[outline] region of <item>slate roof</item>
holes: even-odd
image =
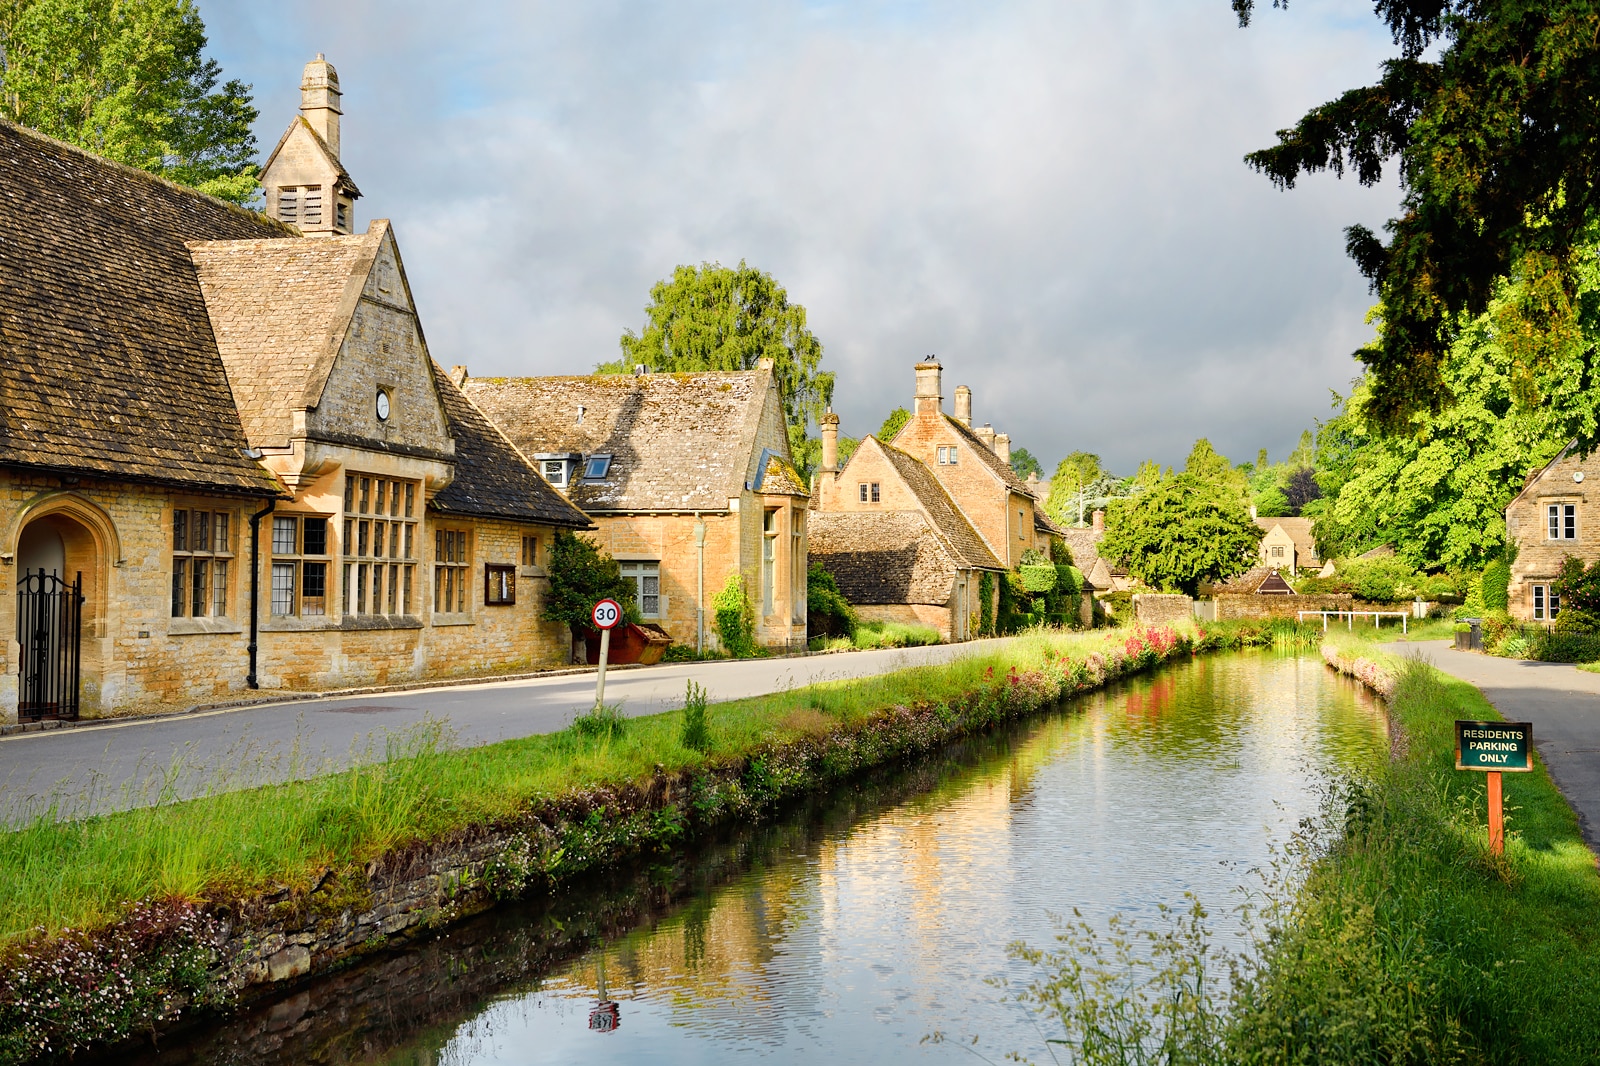
[[[875,442],[918,500],[936,532],[942,537],[947,552],[961,567],[1001,571],[1006,570],[927,466],[909,454],[891,445],[882,444]]]
[[[566,495],[583,511],[727,510],[729,499],[739,497],[755,474],[756,443],[770,372],[761,371],[466,379],[462,390],[526,456],[572,453],[613,456],[608,476],[602,483],[574,479]]]
[[[294,232],[255,214],[55,141],[0,120],[0,463],[224,492],[271,496],[282,491],[270,474],[243,454],[247,445],[185,242],[197,240],[280,238]]]
[[[433,371],[455,443],[456,472],[451,483],[430,501],[429,507],[443,514],[522,519],[571,528],[592,528],[590,520],[544,480],[489,420],[466,397],[435,363]]]
[[[241,420],[253,445],[283,447],[290,441],[294,410],[317,406],[367,277],[388,229],[379,223],[360,235],[274,240],[199,242],[189,245],[221,356],[225,364]]]
[[[958,566],[922,513],[910,511],[866,512],[812,512],[809,531],[809,556],[834,576],[845,599],[854,605],[905,604],[943,605],[949,601]]]

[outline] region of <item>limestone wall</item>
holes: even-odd
[[[1132,607],[1135,620],[1141,625],[1159,625],[1190,620],[1193,615],[1193,600],[1186,595],[1145,593],[1132,595]]]
[[[1600,479],[1600,456],[1591,455],[1586,461],[1574,452],[1555,461],[1511,503],[1506,512],[1507,536],[1518,546],[1510,581],[1509,613],[1520,621],[1533,621],[1532,585],[1548,585],[1558,574],[1563,560],[1570,554],[1590,565],[1600,558],[1600,518],[1588,510],[1588,494]],[[1552,504],[1564,509],[1558,513],[1558,538],[1549,537],[1548,509]],[[1576,537],[1567,539],[1564,505],[1573,505]]]
[[[1349,594],[1293,595],[1223,594],[1215,596],[1217,621],[1232,620],[1278,618],[1296,619],[1299,611],[1341,610],[1346,611],[1355,609],[1353,597]]]

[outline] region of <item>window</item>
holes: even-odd
[[[1577,540],[1576,503],[1552,503],[1547,506],[1547,540]]]
[[[344,615],[410,615],[415,613],[419,483],[350,472],[345,477],[341,589]]]
[[[320,516],[275,515],[272,521],[271,614],[275,616],[322,616],[327,613],[328,539],[328,518]]]
[[[322,194],[320,185],[305,188],[303,198],[303,220],[308,225],[320,225],[322,220]]]
[[[281,188],[278,194],[278,218],[281,222],[293,224],[298,222],[298,213],[297,206],[298,190],[294,188]]]
[[[1271,547],[1271,556],[1275,558],[1283,558],[1285,553],[1283,546],[1279,545],[1275,545]]]
[[[1535,621],[1548,621],[1556,619],[1560,611],[1560,598],[1548,584],[1535,584],[1531,586],[1532,606],[1532,616]]]
[[[468,610],[467,593],[470,564],[470,531],[462,529],[435,529],[434,587],[434,611],[445,613],[464,613]]]
[[[514,605],[516,601],[516,570],[512,565],[485,565],[485,591],[484,602],[486,606]]]
[[[937,462],[941,465],[957,465],[958,461],[958,449],[953,446],[946,447],[942,446],[937,448]]]
[[[763,616],[769,616],[775,612],[776,549],[778,534],[778,510],[774,508],[765,509],[763,521],[762,564],[762,588]],[[877,502],[877,483],[872,485],[874,502]]]
[[[807,554],[803,548],[804,514],[803,510],[791,510],[791,521],[791,615],[793,624],[801,624],[805,623],[807,577],[806,572]]]
[[[607,455],[590,456],[586,462],[584,476],[587,479],[599,480],[607,478],[612,457]]]
[[[229,609],[229,579],[233,554],[231,514],[202,510],[176,509],[173,516],[173,555],[171,617],[227,617]]]
[[[557,488],[565,487],[567,483],[567,461],[559,460],[541,460],[541,472],[548,483]]]
[[[660,573],[660,563],[653,561],[624,561],[619,564],[622,577],[635,583],[635,601],[638,606],[640,615],[646,618],[661,618]]]
[[[880,483],[873,482],[859,484],[859,501],[865,503],[867,502],[876,503],[880,502],[881,496],[880,487]]]
[[[538,566],[538,536],[522,536],[522,545],[521,561],[523,566]]]

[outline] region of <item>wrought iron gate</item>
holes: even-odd
[[[24,572],[18,590],[18,641],[21,646],[19,719],[76,719],[79,707],[80,658],[79,654],[83,600],[81,572],[70,585],[56,574],[41,570]]]

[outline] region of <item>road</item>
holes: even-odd
[[[466,747],[560,730],[594,702],[595,678],[590,673],[265,704],[148,720],[127,720],[0,738],[0,824],[13,824],[54,804],[59,816],[77,816],[332,771],[374,752],[380,756],[391,738],[413,736],[437,722],[455,745]],[[937,664],[996,648],[1005,640],[927,647],[775,659],[671,664],[612,672],[607,677],[606,703],[619,703],[630,718],[682,706],[688,680],[705,687],[712,702],[769,694],[822,681],[874,676],[917,665]]]
[[[1578,814],[1586,840],[1592,849],[1600,850],[1600,676],[1566,664],[1520,661],[1455,650],[1449,640],[1389,644],[1386,648],[1402,655],[1420,652],[1441,671],[1477,686],[1506,720],[1532,722],[1535,746],[1553,779]]]

